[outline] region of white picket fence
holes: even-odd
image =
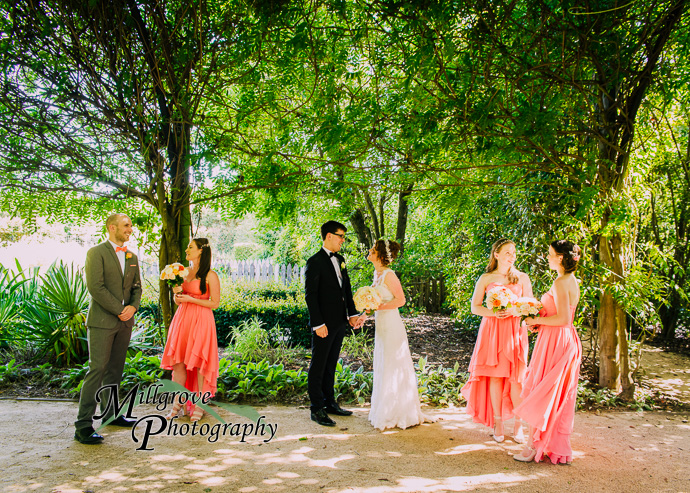
[[[234,281],[247,281],[261,283],[273,282],[286,285],[296,282],[303,284],[305,276],[305,267],[301,267],[296,264],[275,264],[269,259],[262,260],[234,261],[213,261],[213,268],[222,276],[230,277]],[[158,276],[158,270],[157,266],[149,265],[142,265],[142,272],[145,277],[149,279],[154,278]]]

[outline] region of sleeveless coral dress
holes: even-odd
[[[514,410],[516,414],[533,427],[534,446],[537,452],[534,460],[538,463],[546,452],[553,464],[570,462],[572,458],[570,439],[573,427],[582,350],[581,342],[572,323],[576,306],[570,306],[570,323],[564,327],[541,325],[522,391],[523,402]],[[555,301],[551,293],[546,293],[541,299],[545,316],[556,315]]]
[[[473,421],[490,427],[494,427],[494,414],[489,391],[489,377],[505,378],[502,392],[502,402],[501,417],[504,421],[513,417],[513,405],[511,397],[511,387],[524,381],[526,375],[528,346],[527,329],[520,326],[520,317],[509,317],[502,319],[495,317],[483,317],[469,368],[470,378],[460,391],[467,402],[466,413],[473,417]],[[518,296],[522,296],[522,286],[518,284],[510,284],[505,286]],[[500,284],[491,283],[486,287],[486,291]]]
[[[187,373],[185,388],[194,393],[205,392],[215,395],[219,370],[219,361],[215,320],[212,309],[192,303],[182,303],[178,308],[170,325],[168,337],[161,361],[161,368],[172,369],[173,365],[180,363],[184,363]],[[196,279],[189,282],[185,281],[182,285],[183,293],[198,299],[208,300],[210,296],[210,289],[202,294],[200,288],[200,280]],[[204,377],[203,388],[198,390],[198,371]],[[194,412],[194,407],[189,400],[186,407],[190,413]]]

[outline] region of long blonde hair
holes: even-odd
[[[500,252],[501,249],[506,245],[516,245],[510,239],[502,238],[493,243],[490,255],[489,263],[485,269],[485,273],[491,273],[497,269],[498,263],[495,254]],[[507,273],[507,277],[510,284],[516,284],[519,282],[518,271],[512,265]]]

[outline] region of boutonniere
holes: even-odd
[[[346,268],[346,264],[343,260],[343,262],[341,262],[340,266],[341,270],[345,270]]]
[[[126,252],[126,259],[129,259],[133,257],[133,254],[128,252],[127,254]]]

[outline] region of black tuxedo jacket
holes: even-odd
[[[350,280],[345,265],[344,259],[341,255],[336,254],[341,271],[342,279],[342,287],[340,284],[333,264],[328,253],[321,247],[318,252],[309,258],[306,264],[305,281],[305,296],[309,314],[309,324],[312,329],[324,324],[330,328],[336,328],[342,325],[350,316],[357,315],[357,311],[354,304]]]

